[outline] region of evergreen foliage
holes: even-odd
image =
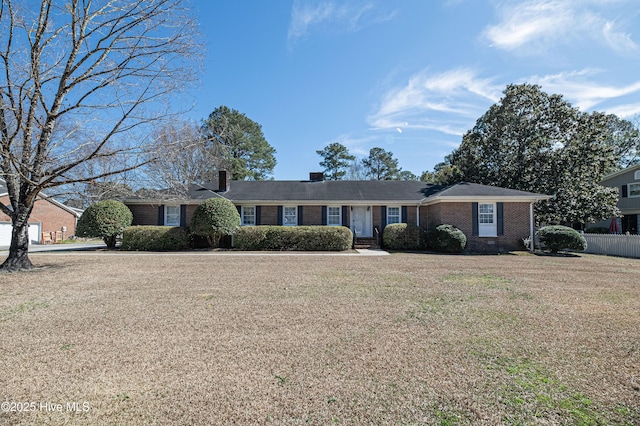
[[[393,250],[419,250],[423,244],[423,233],[422,229],[415,225],[411,225],[404,223],[398,223],[394,224],[390,224],[385,227],[383,233],[383,243],[385,248]]]
[[[467,239],[465,235],[461,230],[450,224],[442,224],[428,231],[428,241],[429,247],[435,251],[451,253],[462,253],[466,247]]]
[[[586,250],[587,246],[586,239],[577,231],[569,227],[560,225],[554,225],[550,226],[546,226],[538,230],[536,234],[543,249],[556,253],[561,250],[582,251]]]
[[[195,235],[207,238],[211,247],[218,247],[221,237],[228,235],[232,235],[240,226],[240,216],[236,207],[232,202],[224,198],[211,198],[206,200],[197,207],[192,217],[190,225],[190,232]]]
[[[293,227],[283,226],[255,226],[253,227],[241,227],[234,235],[234,248],[242,250],[289,250],[312,251],[344,251],[352,247],[353,235],[349,228],[341,226],[297,226]]]
[[[351,164],[351,162],[355,160],[355,156],[351,155],[345,146],[337,142],[330,144],[321,150],[317,150],[316,153],[324,159],[319,163],[324,169],[324,176],[326,180],[340,180],[344,178]]]
[[[103,239],[107,247],[111,248],[115,247],[117,236],[121,234],[125,228],[131,225],[133,218],[132,213],[127,206],[121,202],[113,200],[105,200],[91,205],[86,209],[78,220],[76,231],[77,236],[82,237],[98,237]]]
[[[265,180],[271,175],[276,164],[275,150],[264,137],[261,125],[247,117],[246,115],[226,106],[220,106],[214,110],[202,124],[202,131],[207,144],[207,150],[215,153],[214,157],[221,157],[221,167],[230,169],[234,180]]]
[[[550,95],[542,91],[536,84],[508,85],[501,100],[488,110],[464,136],[461,145],[440,166],[441,183],[449,184],[464,181],[553,195],[553,199],[536,203],[536,212],[539,219],[547,223],[589,223],[620,215],[616,206],[618,195],[616,189],[598,185],[604,176],[620,167],[625,156],[627,162],[634,161],[638,142],[638,133],[631,124],[614,116],[597,112],[583,113],[563,99],[561,95]]]
[[[371,149],[370,148],[369,157],[362,160],[366,175],[373,180],[395,180],[399,179],[399,174],[401,170],[398,165],[398,160],[393,157],[393,153],[378,147],[375,147]]]
[[[179,227],[157,226],[131,226],[124,229],[121,250],[140,251],[170,251],[185,250],[189,248],[189,238],[186,230]]]

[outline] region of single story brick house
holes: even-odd
[[[171,200],[165,199],[129,198],[122,200],[133,212],[133,225],[158,225],[187,227],[198,204],[211,197],[222,197],[230,200],[237,206],[243,226],[273,225],[297,226],[303,225],[348,226],[359,239],[378,239],[387,224],[405,222],[428,229],[444,223],[455,225],[464,232],[468,240],[467,250],[477,252],[509,251],[522,248],[521,239],[531,235],[533,231],[533,203],[552,197],[546,195],[470,183],[461,183],[447,187],[416,181],[325,181],[322,173],[310,173],[310,180],[294,181],[231,181],[226,171],[220,171],[218,181],[210,185],[194,185],[190,189],[187,197]]]
[[[57,239],[67,238],[75,234],[77,221],[81,214],[81,211],[72,208],[42,193],[36,200],[29,221],[29,235],[30,243],[38,243],[53,242]],[[11,219],[0,211],[0,246],[9,246],[11,242],[12,226]],[[0,202],[6,206],[10,206],[10,202],[6,185],[4,181],[0,179]]]

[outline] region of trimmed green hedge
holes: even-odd
[[[352,248],[353,234],[349,228],[341,226],[253,226],[239,228],[234,235],[233,242],[233,247],[242,250],[280,250],[313,251],[343,251]]]
[[[463,252],[467,243],[467,239],[465,235],[461,230],[450,224],[442,224],[433,229],[428,232],[428,240],[430,248],[438,252],[457,253]]]
[[[542,249],[556,253],[561,250],[582,251],[586,250],[587,246],[586,239],[577,231],[569,227],[560,225],[551,225],[539,229],[536,234],[539,239]]]
[[[384,228],[383,235],[383,241],[384,247],[393,250],[417,250],[422,248],[423,237],[423,233],[422,229],[415,225],[411,225],[404,223],[389,224]]]
[[[161,226],[131,226],[124,229],[121,250],[142,251],[171,251],[184,250],[189,248],[189,237],[185,229],[179,227]]]

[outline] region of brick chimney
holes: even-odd
[[[313,182],[317,182],[324,181],[324,176],[323,172],[310,172],[309,175],[309,180]]]
[[[220,170],[219,173],[219,181],[218,190],[221,192],[225,192],[230,190],[230,183],[231,179],[230,173],[226,170]]]

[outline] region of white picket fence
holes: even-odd
[[[633,258],[640,258],[640,235],[599,234],[589,234],[585,233],[584,236],[587,242],[587,246],[586,253],[609,255],[619,256]]]

